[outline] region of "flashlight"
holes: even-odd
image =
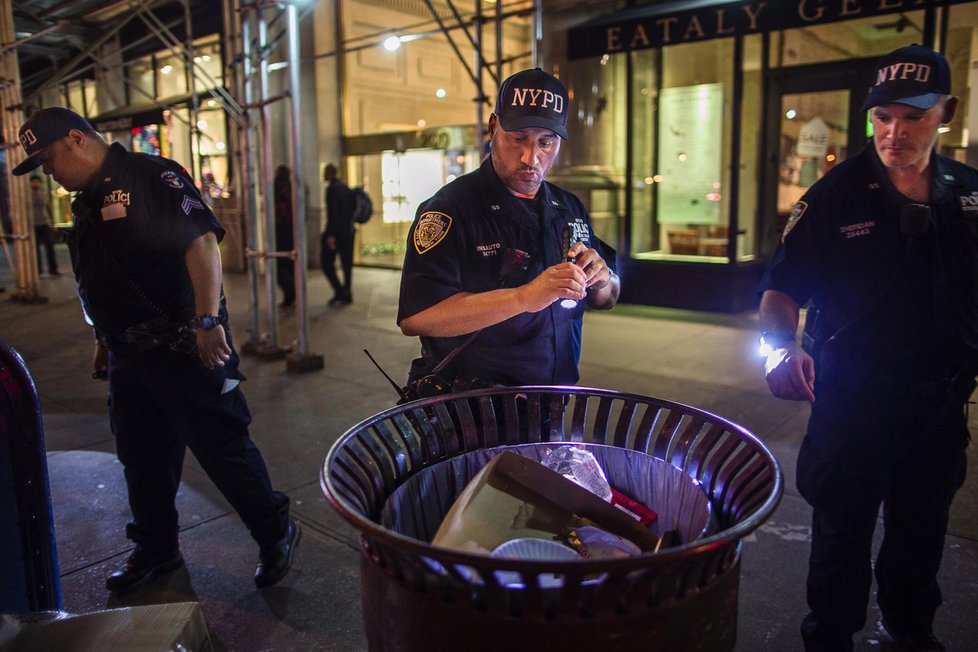
[[[559,303],[560,307],[567,309],[572,309],[576,307],[579,301],[571,298],[563,298]],[[567,262],[572,263],[576,263],[576,257],[568,256],[566,259]]]
[[[776,350],[784,348],[790,343],[794,341],[793,337],[783,333],[771,332],[764,332],[760,335],[759,342],[759,354],[764,357],[768,357]]]
[[[559,302],[560,307],[567,309],[572,309],[576,307],[578,303],[577,299],[565,298]],[[569,227],[565,226],[563,236],[564,251],[568,252],[571,246],[570,239],[570,231]],[[572,263],[576,263],[576,256],[566,256],[566,262]]]

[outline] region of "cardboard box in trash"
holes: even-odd
[[[185,650],[189,652],[210,652],[214,649],[200,605],[196,602],[185,602],[114,609],[78,615],[56,614],[29,614],[25,616],[4,616],[0,626],[0,648],[5,652],[22,652],[38,650],[56,650],[60,652],[89,652],[111,650]]]
[[[535,461],[512,452],[504,451],[492,459],[468,484],[455,501],[432,540],[434,545],[487,554],[506,541],[521,538],[538,538],[562,541],[568,529],[588,522],[634,543],[643,551],[654,550],[658,541],[657,536],[629,515],[558,473]]]

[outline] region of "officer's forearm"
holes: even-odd
[[[210,232],[193,240],[185,252],[185,261],[193,290],[196,316],[207,314],[216,316],[219,310],[222,273],[220,253],[215,235]]]
[[[772,332],[782,334],[794,338],[797,331],[800,307],[794,299],[786,293],[776,290],[766,290],[762,296],[759,309],[759,323],[761,332]]]
[[[494,325],[523,312],[524,308],[515,289],[508,288],[478,293],[460,292],[422,311],[400,321],[399,325],[403,334],[409,336],[449,337],[463,335]]]

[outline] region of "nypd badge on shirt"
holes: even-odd
[[[420,254],[424,254],[442,241],[447,234],[452,224],[452,218],[446,214],[433,211],[429,211],[421,215],[413,232],[413,240],[416,251]]]

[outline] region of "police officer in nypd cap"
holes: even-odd
[[[20,128],[19,137],[27,157],[11,171],[18,176],[39,168],[76,196],[71,206],[74,225],[67,239],[83,311],[95,334],[94,377],[108,375],[110,422],[125,475],[132,518],[125,531],[136,547],[124,565],[105,580],[108,590],[126,593],[184,565],[178,542],[179,523],[174,501],[180,483],[185,447],[189,447],[207,474],[240,516],[259,546],[259,560],[254,579],[259,589],[277,583],[288,573],[300,535],[298,523],[289,517],[289,497],[273,489],[261,453],[249,437],[250,412],[239,385],[243,379],[231,339],[218,243],[225,233],[180,165],[159,157],[127,152],[119,143],[108,145],[83,117],[63,107],[38,109]]]
[[[874,572],[883,627],[899,650],[945,650],[932,628],[942,598],[937,580],[952,499],[964,482],[969,435],[965,407],[975,387],[978,352],[978,171],[934,152],[939,128],[952,120],[959,100],[951,94],[950,65],[940,53],[915,44],[889,53],[877,62],[873,86],[861,109],[868,110],[874,136],[865,149],[831,170],[808,190],[794,208],[761,286],[760,324],[767,353],[766,380],[774,397],[811,403],[810,420],[797,460],[797,486],[813,509],[812,538],[807,586],[808,611],[800,630],[807,650],[853,650],[853,635],[863,627]],[[873,534],[882,505],[883,539],[873,563]],[[809,305],[801,345],[798,341],[799,306]]]
[[[402,274],[397,322],[405,335],[420,336],[422,356],[414,362],[409,379],[415,380],[452,358],[440,371],[459,389],[487,384],[518,385],[577,383],[584,307],[609,309],[618,301],[619,280],[615,272],[615,252],[595,235],[587,212],[579,198],[544,180],[557,160],[563,140],[567,139],[568,94],[562,82],[538,67],[516,73],[502,83],[488,124],[491,152],[478,169],[450,182],[420,206],[409,233]]]

